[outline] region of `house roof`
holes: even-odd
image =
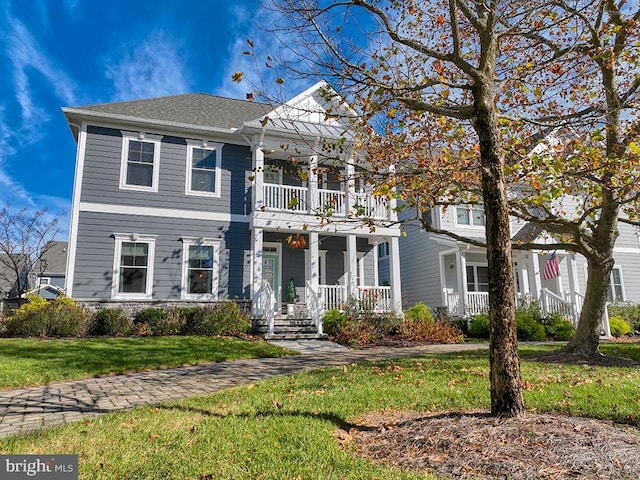
[[[273,109],[269,105],[243,100],[235,99],[200,93],[186,94],[129,101],[65,108],[65,113],[96,114],[118,118],[141,119],[151,121],[175,123],[179,124],[230,130],[238,128],[245,122],[253,120],[264,115]]]
[[[514,234],[512,238],[512,242],[517,243],[528,243],[533,241],[541,235],[544,231],[544,228],[536,224],[530,222],[525,224],[520,230]]]
[[[39,273],[42,271],[42,275],[49,274],[65,274],[66,270],[68,243],[63,241],[50,241],[45,245],[44,250],[46,250],[42,256],[40,263],[36,267],[36,272]]]

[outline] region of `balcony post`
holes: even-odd
[[[312,155],[309,157],[309,161],[308,184],[308,213],[313,214],[317,213],[318,209],[321,205],[319,205],[318,190],[318,155]]]
[[[253,207],[255,211],[260,211],[264,205],[264,155],[262,137],[258,141],[254,141],[252,152],[252,165],[254,178],[253,199]]]
[[[349,217],[349,213],[352,209],[352,205],[356,203],[355,174],[355,170],[353,160],[352,158],[349,158],[345,165],[347,182],[346,180],[346,189],[347,189],[345,201],[345,214]]]

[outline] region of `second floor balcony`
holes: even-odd
[[[261,210],[320,216],[345,218],[350,217],[359,217],[377,220],[392,220],[393,213],[388,200],[383,198],[377,198],[369,193],[350,191],[345,191],[317,188],[312,185],[308,186],[297,186],[268,183],[262,183],[262,195],[257,195],[258,202],[256,206]],[[261,188],[258,184],[255,188]]]

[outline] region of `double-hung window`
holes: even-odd
[[[153,266],[156,235],[143,235],[132,233],[134,234],[114,234],[116,242],[115,246],[114,267],[112,286],[112,298],[148,299],[152,297]]]
[[[182,237],[183,245],[182,294],[182,298],[187,299],[208,300],[217,298],[219,261],[218,260],[219,252],[219,241],[214,239]]]
[[[472,265],[466,265],[467,287],[467,292],[488,292],[489,288],[488,266]]]
[[[191,195],[220,197],[221,179],[221,160],[223,144],[200,141],[187,140],[187,169],[186,174],[187,178],[186,189],[186,194]]]
[[[456,224],[460,225],[476,227],[481,227],[485,225],[485,218],[484,209],[482,206],[474,205],[462,205],[457,207],[456,208]]]
[[[612,270],[611,275],[608,296],[608,300],[614,302],[625,302],[624,283],[623,285],[622,271],[620,266],[614,266]]]
[[[161,136],[138,133],[122,132],[123,137],[123,141],[121,165],[120,184],[121,189],[158,192],[159,168],[160,146]]]

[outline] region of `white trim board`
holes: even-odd
[[[142,207],[126,205],[120,205],[85,202],[80,202],[79,207],[79,211],[83,212],[102,213],[108,213],[126,215],[146,216],[171,218],[205,220],[226,222],[249,223],[249,215],[232,214],[208,211],[175,209],[148,207]]]

